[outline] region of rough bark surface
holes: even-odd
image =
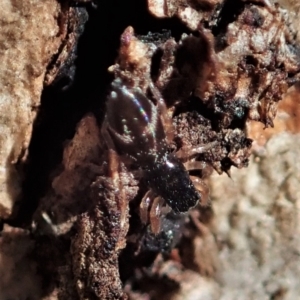
[[[299,80],[300,63],[299,24],[299,5],[297,1],[239,0],[206,0],[90,1],[20,1],[6,1],[0,3],[0,115],[0,226],[0,298],[4,300],[17,299],[177,299],[296,299],[299,294],[300,265],[297,260],[299,246],[299,162],[299,85],[289,88]],[[147,189],[139,164],[117,153],[101,129],[105,113],[105,100],[113,76],[131,88],[139,88],[155,105],[157,100],[149,87],[153,83],[166,101],[168,115],[173,121],[174,139],[167,147],[174,152],[197,146],[214,145],[184,161],[201,163],[206,168],[190,172],[208,183],[211,191],[209,203],[202,203],[187,214],[165,213],[161,218],[161,231],[157,236],[151,232],[149,224],[142,224],[139,213],[139,204]]]

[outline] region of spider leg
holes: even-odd
[[[179,150],[176,152],[176,156],[179,158],[183,159],[187,159],[198,154],[200,154],[212,149],[214,147],[219,143],[216,141],[203,145],[191,146],[184,146]]]
[[[174,128],[172,122],[172,118],[169,116],[167,107],[163,98],[160,92],[156,86],[152,83],[154,82],[150,82],[149,87],[154,97],[157,101],[157,109],[160,115],[163,125],[165,131],[166,137],[167,142],[169,143],[173,142],[174,136]]]
[[[211,175],[213,171],[213,167],[209,164],[203,161],[199,161],[191,160],[192,161],[188,161],[184,163],[183,163],[187,171],[197,170],[201,170],[202,172],[202,178],[206,178],[210,176],[208,175]]]
[[[202,180],[198,177],[194,176],[190,176],[191,179],[195,187],[201,194],[201,200],[200,204],[203,206],[205,206],[209,205],[211,201],[210,202],[209,193],[209,188],[203,180]]]
[[[156,197],[153,202],[150,212],[150,224],[152,233],[157,234],[160,232],[161,224],[160,215],[161,217],[163,203],[164,203],[163,199],[160,197]]]
[[[115,186],[117,186],[119,181],[119,167],[120,161],[117,153],[115,149],[115,146],[108,131],[108,124],[106,118],[103,122],[101,129],[101,135],[104,140],[106,145],[108,149],[108,175],[112,180]]]
[[[112,149],[115,150],[115,146],[110,135],[108,131],[108,123],[106,118],[105,118],[102,124],[101,129],[101,135],[104,140],[106,145],[108,149]]]
[[[154,195],[152,191],[150,190],[146,192],[146,193],[142,199],[140,203],[139,209],[140,215],[141,220],[143,224],[147,224],[149,221],[149,211],[151,206],[153,202]]]
[[[184,163],[183,163],[187,171],[194,170],[202,170],[207,168],[208,166],[209,165],[205,162],[201,161],[188,161]]]
[[[105,119],[104,121],[101,128],[101,133],[102,137],[104,140],[108,149],[108,155],[107,153],[108,161],[108,176],[112,181],[113,185],[115,189],[120,195],[119,199],[120,199],[119,205],[121,213],[122,212],[123,212],[120,217],[120,222],[122,227],[125,225],[126,221],[126,208],[128,203],[127,202],[125,193],[123,188],[121,179],[119,175],[120,173],[120,158],[115,149],[114,143],[113,142],[107,129],[108,125],[107,121]]]

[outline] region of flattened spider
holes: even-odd
[[[140,167],[144,178],[149,188],[142,200],[140,206],[140,215],[142,222],[146,224],[150,221],[152,232],[156,234],[160,231],[160,216],[166,209],[166,205],[176,213],[186,212],[200,201],[205,203],[208,198],[208,188],[199,178],[190,176],[187,171],[205,168],[205,163],[188,159],[213,147],[215,143],[194,147],[185,147],[176,152],[170,152],[168,144],[173,141],[173,128],[171,120],[168,116],[165,103],[160,93],[151,82],[149,86],[151,92],[156,101],[156,105],[150,100],[145,95],[139,88],[131,88],[125,85],[119,78],[112,82],[112,88],[107,100],[107,110],[102,129],[102,133],[109,149],[117,153],[132,158]]]

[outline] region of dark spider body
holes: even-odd
[[[129,88],[119,80],[115,80],[112,84],[112,90],[108,96],[107,105],[107,113],[105,123],[106,129],[112,142],[118,153],[129,156],[136,161],[143,171],[143,175],[149,188],[156,194],[162,198],[172,208],[174,212],[185,212],[196,205],[200,199],[200,194],[194,186],[182,162],[176,157],[174,153],[169,153],[164,128],[157,108],[144,94],[139,88]]]

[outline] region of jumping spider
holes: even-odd
[[[190,159],[196,155],[212,148],[215,144],[214,142],[207,145],[195,147],[185,147],[176,152],[171,152],[169,145],[173,140],[173,128],[171,120],[168,116],[165,103],[160,93],[151,82],[149,88],[156,102],[156,106],[139,88],[131,88],[119,79],[112,81],[112,88],[107,100],[107,110],[102,129],[102,133],[109,149],[120,155],[124,155],[135,161],[140,167],[144,179],[150,189],[143,198],[140,205],[140,215],[142,222],[146,224],[150,221],[151,229],[156,235],[160,229],[160,216],[167,208],[171,209],[176,213],[186,212],[200,201],[205,203],[208,198],[208,187],[197,177],[189,176],[187,170],[203,169],[204,163]]]

